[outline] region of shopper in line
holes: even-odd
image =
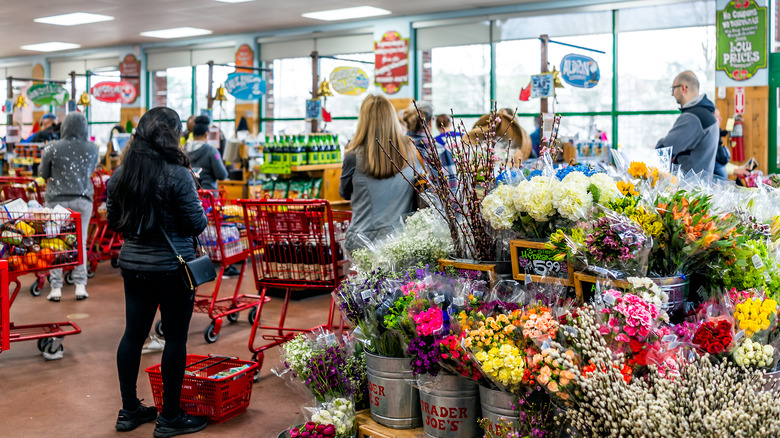
[[[40,177],[48,180],[45,196],[46,207],[53,207],[58,204],[81,214],[82,236],[86,236],[93,209],[93,188],[91,177],[98,163],[98,147],[87,139],[87,121],[83,114],[73,111],[65,119],[62,126],[62,138],[50,144],[43,150],[39,170]],[[89,298],[86,290],[88,261],[86,249],[86,237],[81,240],[79,250],[83,258],[83,263],[73,268],[72,275],[77,301]],[[60,301],[63,282],[62,269],[51,269],[49,278],[51,290],[46,299],[56,302]]]
[[[198,177],[201,187],[207,190],[218,191],[217,181],[226,179],[228,175],[227,170],[224,165],[219,151],[215,148],[207,143],[207,134],[209,130],[210,122],[208,116],[199,116],[194,119],[192,133],[194,138],[185,145],[185,151],[190,160],[191,166]]]
[[[435,117],[436,124],[439,134],[434,138],[438,145],[446,146],[447,142],[446,138],[458,138],[462,136],[462,133],[456,130],[455,130],[451,115],[441,114]]]
[[[124,153],[122,163],[109,181],[107,204],[109,227],[125,236],[119,256],[119,263],[124,281],[126,314],[125,330],[117,352],[117,364],[122,402],[115,428],[121,431],[132,430],[144,423],[157,419],[154,436],[160,438],[199,431],[206,426],[205,418],[186,415],[180,408],[180,398],[186,360],[187,337],[195,296],[184,284],[176,254],[167,242],[164,233],[169,237],[184,261],[196,258],[194,239],[206,228],[207,220],[198,196],[195,177],[189,168],[190,161],[179,146],[181,123],[176,111],[165,107],[157,107],[146,113],[139,122],[132,140]],[[143,344],[151,328],[159,305],[166,341],[162,356],[163,406],[159,419],[154,407],[145,407],[138,398],[136,386]]]
[[[431,104],[426,102],[418,102],[416,108],[414,105],[406,109],[403,114],[403,118],[408,130],[406,134],[412,141],[420,155],[426,163],[433,163],[428,153],[431,149],[428,136],[425,131],[426,127],[432,136],[433,130],[434,112]],[[441,163],[441,167],[448,179],[448,184],[451,190],[456,190],[458,185],[457,176],[457,172],[453,156],[451,151],[444,147],[444,143],[440,143],[436,140],[435,145]]]
[[[712,173],[714,172],[718,143],[718,137],[720,129],[714,114],[715,106],[704,94],[699,95],[699,82],[695,74],[690,71],[684,71],[674,79],[671,89],[672,95],[680,106],[682,114],[678,117],[669,133],[657,143],[656,148],[672,147],[672,156],[673,162],[680,165],[681,170]]]
[[[414,181],[414,171],[407,163],[417,167],[418,159],[411,141],[405,136],[390,100],[381,95],[368,95],[361,105],[356,133],[345,149],[339,192],[344,199],[352,201],[352,220],[346,235],[345,247],[350,251],[363,246],[362,236],[372,241],[386,236],[393,228],[401,216],[414,211],[414,190],[409,183]]]
[[[534,117],[534,123],[535,129],[530,135],[532,145],[532,149],[531,153],[530,158],[538,158],[540,153],[541,139],[541,127],[542,123],[541,116],[536,116],[538,117]]]
[[[714,113],[719,129],[717,150],[714,168],[714,174],[719,177],[726,178],[728,177],[727,164],[730,162],[731,156],[729,149],[723,142],[722,138],[730,133],[726,130],[720,129],[720,127],[722,120],[719,110],[715,107]]]

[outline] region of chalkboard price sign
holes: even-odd
[[[510,242],[513,271],[513,277],[518,280],[526,281],[526,276],[530,275],[530,281],[537,282],[556,283],[570,285],[573,277],[571,267],[566,260],[556,260],[557,251],[545,248],[545,243],[523,240],[513,240]]]

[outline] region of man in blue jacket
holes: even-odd
[[[715,105],[703,94],[699,95],[699,82],[695,74],[690,71],[684,71],[675,78],[671,87],[672,95],[681,107],[682,114],[678,117],[669,133],[657,143],[656,148],[672,147],[673,162],[680,165],[683,171],[692,170],[698,172],[705,171],[713,174],[718,143],[719,127],[714,115]]]

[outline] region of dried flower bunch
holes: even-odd
[[[584,436],[603,437],[665,438],[670,437],[780,437],[780,404],[776,400],[776,394],[763,390],[764,380],[760,372],[751,372],[726,362],[712,362],[708,356],[691,355],[680,361],[679,377],[673,380],[662,378],[653,370],[646,379],[632,379],[626,382],[615,364],[620,364],[623,357],[614,356],[598,333],[595,310],[589,308],[579,309],[575,334],[570,341],[596,366],[586,377],[579,377],[582,396],[566,413],[571,430]]]
[[[452,153],[457,176],[457,188],[450,187],[450,179],[444,170],[434,137],[427,125],[423,123],[426,140],[425,149],[420,151],[425,162],[423,166],[412,166],[413,158],[408,158],[405,164],[414,169],[415,181],[408,181],[419,195],[435,209],[447,223],[455,246],[455,256],[461,258],[473,258],[479,260],[495,260],[495,244],[489,232],[488,224],[481,211],[481,203],[484,196],[495,184],[494,177],[498,168],[506,165],[497,165],[495,156],[496,146],[506,132],[496,132],[500,120],[495,107],[491,111],[487,130],[482,130],[475,140],[471,139],[462,121],[454,124],[459,135],[448,136],[444,147]],[[378,144],[386,154],[392,149],[398,150],[398,145],[390,144]],[[397,171],[401,171],[400,163],[394,163]],[[423,115],[418,111],[418,116],[423,119]]]

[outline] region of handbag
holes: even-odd
[[[185,286],[188,290],[193,291],[199,286],[205,283],[210,282],[216,279],[216,271],[210,258],[207,254],[203,254],[188,262],[186,262],[178,251],[162,226],[159,226],[166,240],[172,249],[180,263],[180,269]]]

